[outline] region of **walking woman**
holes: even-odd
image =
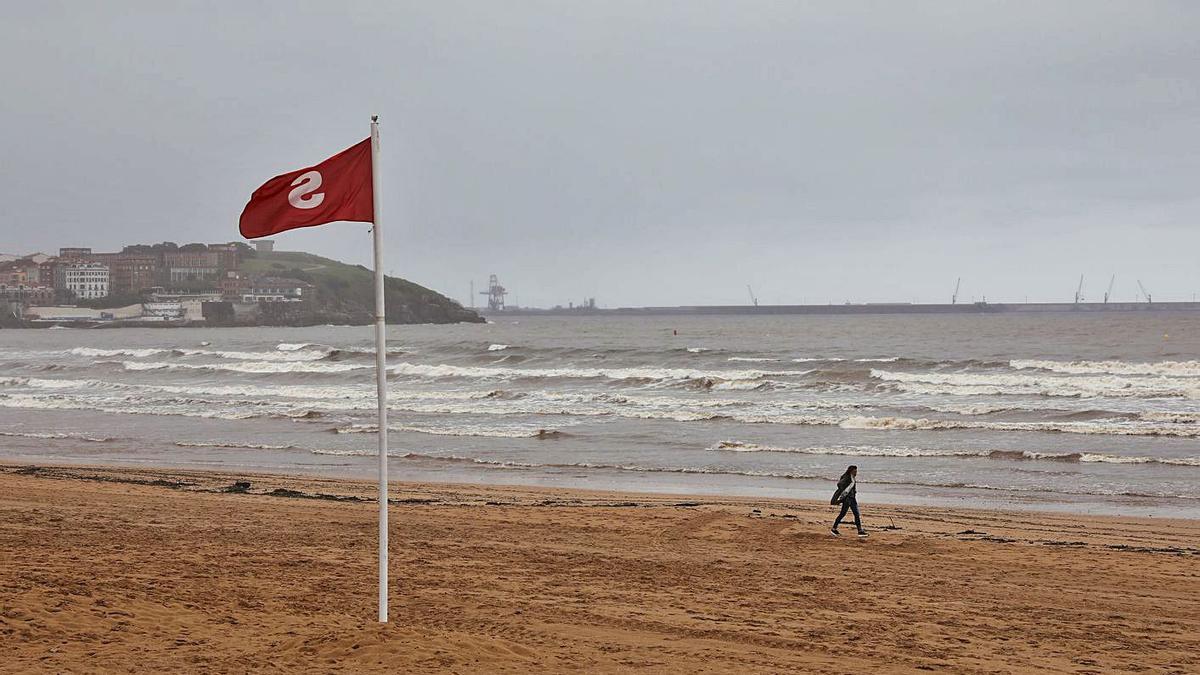
[[[863,529],[859,510],[856,499],[856,484],[857,466],[851,464],[840,478],[837,485],[837,489],[831,500],[831,505],[842,504],[841,513],[836,518],[830,532],[835,536],[840,536],[838,528],[849,509],[853,512],[855,524],[859,537],[868,537],[867,532]]]

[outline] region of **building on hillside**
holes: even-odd
[[[218,265],[222,271],[236,270],[239,266],[239,251],[237,246],[231,243],[223,244],[211,244],[207,245],[208,251],[217,255]]]
[[[219,284],[222,276],[226,271],[238,269],[239,248],[232,244],[209,244],[202,250],[196,250],[189,245],[188,250],[171,251],[162,253],[162,272],[160,276],[161,284],[169,286],[195,286],[199,285],[214,286]]]
[[[42,266],[30,258],[20,258],[16,260],[0,263],[0,297],[7,302],[23,304],[45,304],[53,302],[55,294],[52,276],[43,281]]]
[[[106,297],[110,294],[110,271],[107,266],[97,263],[79,263],[65,265],[60,268],[62,279],[62,288],[72,292],[78,299],[94,299]]]
[[[54,257],[44,261],[39,264],[39,278],[42,285],[54,288],[62,288],[59,286],[60,276],[58,271],[61,266],[60,258]]]
[[[269,254],[274,252],[274,240],[264,239],[261,239],[254,241],[255,250],[259,253],[265,253]]]
[[[234,302],[240,301],[242,295],[250,290],[251,284],[249,275],[243,272],[235,270],[230,270],[225,273],[220,282],[220,289],[224,300]]]
[[[31,257],[22,258],[12,264],[23,271],[28,285],[42,287],[53,287],[53,280],[52,276],[43,276],[41,263]]]
[[[36,265],[33,266],[33,278],[30,279],[30,268],[21,264],[21,259],[12,261],[0,262],[0,284],[14,287],[18,286],[22,287],[38,285],[38,281],[41,277]]]
[[[207,284],[215,282],[219,279],[221,268],[220,262],[221,258],[218,252],[205,251],[169,252],[163,254],[163,268],[162,281],[168,286]]]
[[[53,274],[43,274],[41,261],[35,260],[35,256],[28,256],[9,261],[0,262],[0,282],[12,286],[26,285],[31,287],[46,286],[53,286]],[[37,256],[44,260],[46,256]]]
[[[155,286],[157,281],[158,265],[158,257],[152,254],[122,253],[97,255],[111,268],[111,289],[113,294],[135,294]]]
[[[314,296],[315,288],[312,284],[293,278],[271,277],[260,277],[252,281],[247,290],[242,291],[240,300],[245,303],[268,302],[310,302]]]
[[[91,247],[67,247],[60,248],[58,257],[64,260],[77,261],[90,261],[93,253]]]
[[[43,286],[11,286],[0,282],[0,299],[9,302],[21,305],[49,305],[55,302],[55,288]]]

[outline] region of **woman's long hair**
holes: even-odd
[[[857,471],[857,465],[850,465],[842,475],[839,479],[839,483],[849,477],[851,473]]]

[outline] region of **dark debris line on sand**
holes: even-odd
[[[71,473],[38,466],[28,466],[8,471],[14,474],[51,478],[87,480],[101,482],[132,484],[178,489],[195,486],[195,483],[179,481],[170,481],[162,479],[147,479],[125,478],[97,475],[87,475]]]

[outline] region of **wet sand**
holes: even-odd
[[[502,487],[394,484],[392,497],[392,623],[375,624],[375,507],[369,482],[150,470],[0,466],[0,671],[7,672],[629,672],[1034,672],[1200,672],[1200,522],[971,511],[862,504],[871,538],[830,537],[831,506],[808,502],[635,495]],[[251,482],[247,492],[228,491],[237,480]]]

